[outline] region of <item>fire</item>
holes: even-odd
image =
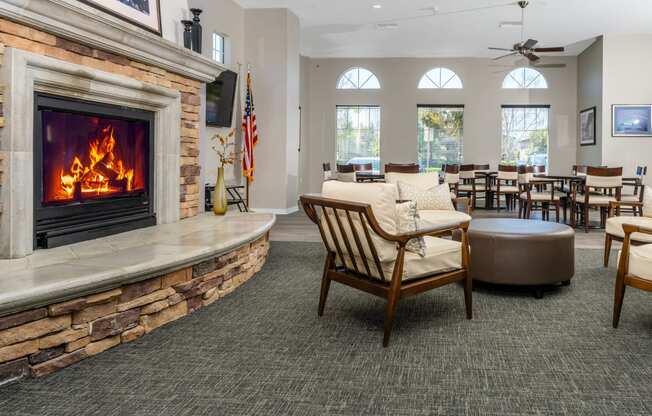
[[[115,151],[117,142],[114,127],[108,125],[101,129],[101,136],[90,142],[85,164],[81,155],[75,155],[68,172],[60,170],[60,190],[57,196],[61,199],[74,199],[85,196],[98,196],[133,191],[134,169],[126,167],[124,162],[116,156]]]

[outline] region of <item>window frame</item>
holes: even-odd
[[[464,83],[462,79],[458,73],[449,68],[445,67],[434,67],[429,70],[421,76],[417,85],[417,89],[420,90],[446,89],[451,90],[459,90],[464,89]],[[453,75],[442,85],[441,76],[442,70],[450,71]],[[435,82],[435,80],[429,75],[434,71],[439,70],[439,83]],[[459,80],[460,87],[446,87],[450,82],[455,79]],[[434,86],[430,87],[421,87],[421,83],[427,78]]]
[[[349,67],[338,76],[336,84],[336,91],[378,91],[383,89],[382,84],[379,77],[376,74],[376,73],[365,67],[359,66],[355,66],[353,67]],[[355,70],[359,71],[364,70],[370,73],[372,75],[366,79],[364,83],[360,86],[360,75],[358,71],[358,78],[357,85],[353,88],[343,88],[340,86],[342,79],[346,77],[350,73]],[[366,88],[363,86],[369,82],[372,78],[375,79],[378,84],[378,88]],[[348,80],[352,86],[354,85],[350,78]]]
[[[419,162],[419,148],[420,144],[418,134],[419,136],[419,126],[420,122],[419,117],[419,110],[423,108],[434,109],[462,109],[462,134],[460,137],[460,142],[458,147],[459,155],[459,159],[458,164],[462,164],[464,159],[464,120],[465,104],[417,104],[417,143],[416,154],[417,162],[421,166],[419,167],[425,169]],[[437,168],[433,168],[436,170]]]
[[[338,123],[338,110],[344,108],[348,109],[353,108],[362,109],[360,108],[374,109],[378,109],[378,127],[377,131],[378,139],[378,154],[369,156],[355,156],[358,157],[378,157],[379,170],[382,165],[381,162],[381,141],[382,119],[382,106],[378,104],[337,104],[335,107],[335,158],[336,164],[340,163],[339,154],[339,133],[340,129]],[[348,163],[346,162],[342,161],[344,163]]]
[[[500,134],[501,139],[500,156],[500,163],[508,163],[503,160],[503,152],[504,128],[504,110],[507,109],[547,109],[546,142],[546,168],[548,168],[550,164],[550,124],[551,104],[503,104],[500,108],[500,117],[501,121]],[[518,130],[518,131],[531,132],[538,130],[538,129],[529,130]],[[524,124],[526,119],[524,118]]]
[[[214,61],[225,66],[226,62],[226,42],[227,36],[222,33],[218,32],[213,32],[212,37],[212,57]],[[217,46],[216,38],[217,39],[219,38],[220,42],[219,43],[221,47],[219,48],[215,47]],[[217,59],[218,55],[221,59]]]
[[[547,79],[544,74],[536,69],[529,67],[519,67],[510,71],[503,79],[501,86],[502,89],[511,90],[527,90],[531,89],[538,90],[542,90],[549,89],[549,84]],[[538,75],[530,81],[530,83],[526,84],[526,71],[530,71],[534,72]],[[531,86],[538,78],[542,79],[545,85],[546,86],[540,87]],[[516,83],[518,84],[518,87],[510,87],[505,85],[510,78]],[[515,78],[512,74],[516,73],[518,71],[523,71],[523,79],[521,80]]]

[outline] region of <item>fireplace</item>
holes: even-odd
[[[154,112],[46,95],[37,93],[35,97],[34,164],[34,248],[48,248],[109,235],[156,224],[153,199],[154,161]]]

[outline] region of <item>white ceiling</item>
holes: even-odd
[[[314,57],[494,57],[497,53],[486,50],[488,46],[509,47],[520,40],[520,28],[499,28],[499,21],[520,21],[520,8],[508,0],[236,0],[245,8],[288,8],[300,17],[302,29],[302,54]],[[585,40],[607,33],[652,33],[652,0],[532,0],[526,12],[525,37],[540,40],[539,46],[568,46],[568,54],[575,55],[591,44]],[[395,29],[377,29],[377,22],[396,22],[400,26]],[[438,15],[423,9],[437,7]],[[478,10],[456,13],[462,10],[472,8]],[[375,4],[383,5],[381,9],[371,8]]]

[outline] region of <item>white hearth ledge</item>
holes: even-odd
[[[13,48],[6,48],[0,73],[0,83],[5,86],[3,108],[6,126],[1,130],[0,151],[4,161],[4,169],[0,190],[0,199],[3,209],[0,219],[0,258],[20,258],[33,253],[33,230],[34,188],[33,184],[34,112],[34,92],[45,93],[94,102],[110,104],[152,111],[155,115],[155,132],[154,149],[155,169],[154,187],[155,209],[158,224],[178,222],[180,217],[180,132],[181,100],[179,91],[148,84],[143,82]]]
[[[116,17],[76,0],[0,0],[0,16],[25,25],[71,40],[167,70],[189,78],[211,83],[225,68],[214,61]]]
[[[22,259],[0,260],[0,316],[109,290],[130,283],[144,280],[187,267],[220,255],[244,244],[255,241],[266,234],[275,222],[275,216],[271,214],[237,213],[230,212],[225,217],[218,217],[211,213],[204,214],[172,224],[160,225],[93,240],[47,250],[38,250],[31,256]]]

